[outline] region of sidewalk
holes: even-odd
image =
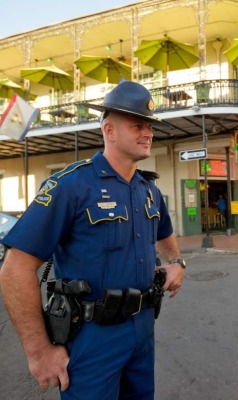
[[[214,247],[202,247],[204,244],[204,238],[206,238],[205,233],[200,235],[184,236],[178,236],[177,239],[182,255],[183,253],[200,252],[220,252],[225,253],[238,254],[238,234],[231,235],[229,236],[225,234],[209,234],[209,244],[211,241]]]

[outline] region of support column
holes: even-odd
[[[229,147],[225,147],[226,153],[227,172],[227,235],[229,236],[232,234],[234,234],[234,230],[232,228],[231,207],[231,198],[232,200],[231,192],[231,188],[230,169],[230,162],[229,151]]]
[[[31,60],[32,52],[33,41],[29,38],[31,37],[27,37],[24,41],[23,43],[24,61],[25,68],[29,68],[31,64]],[[25,98],[27,101],[29,96],[30,90],[30,81],[26,79],[24,79],[24,86],[25,94]]]
[[[79,132],[77,130],[75,133],[75,162],[79,161],[78,160],[78,136]]]
[[[82,97],[81,95],[81,88],[80,75],[80,71],[77,67],[76,64],[73,65],[74,69],[74,101],[85,100],[85,92]],[[81,42],[83,31],[83,30],[80,26],[76,26],[74,32],[74,61],[75,61],[80,57],[81,53]]]
[[[177,183],[176,170],[174,152],[174,144],[169,144],[168,148],[169,152],[170,161],[170,165],[172,176],[171,182],[173,187],[173,197],[171,200],[172,206],[171,204],[170,208],[174,213],[174,228],[176,236],[178,233],[178,206],[177,196]]]
[[[26,137],[24,141],[25,146],[23,147],[25,148],[24,155],[24,177],[25,183],[24,187],[25,195],[25,208],[29,207],[28,206],[28,175],[29,169],[28,171],[29,166],[28,161],[28,138]]]
[[[204,161],[204,174],[205,194],[205,210],[206,230],[206,236],[203,238],[202,243],[202,247],[207,248],[215,247],[214,246],[212,237],[210,237],[209,228],[209,221],[208,217],[209,211],[209,207],[208,188],[207,171],[207,167],[206,158]],[[207,138],[205,122],[205,116],[203,113],[202,117],[203,135],[203,147],[207,149]]]
[[[195,6],[195,10],[198,23],[198,46],[199,60],[200,80],[205,80],[206,78],[206,26],[208,13],[207,0],[197,0],[197,5]]]
[[[138,58],[134,56],[134,51],[138,48],[139,44],[139,36],[140,26],[138,13],[138,9],[137,8],[133,9],[132,8],[131,28],[131,50],[132,70],[132,78],[131,76],[132,81],[134,81],[138,82],[139,78],[139,62]]]
[[[25,183],[24,187],[25,195],[25,208],[29,207],[28,206],[28,178],[29,170],[28,149],[28,139],[29,138],[25,137],[24,142],[24,175]],[[27,37],[23,43],[24,59],[24,63],[26,68],[30,67],[32,51],[33,41],[29,38],[31,37]],[[25,93],[24,97],[27,102],[30,92],[30,81],[26,79],[24,79],[24,87]]]

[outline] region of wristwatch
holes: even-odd
[[[176,263],[180,264],[183,269],[187,268],[186,267],[186,263],[184,259],[178,258],[174,258],[176,259],[172,259],[169,263],[170,264]]]

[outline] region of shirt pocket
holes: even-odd
[[[103,241],[101,243],[105,246],[106,250],[116,250],[120,249],[124,246],[125,236],[125,229],[127,228],[128,214],[127,209],[125,205],[118,205],[112,208],[102,208],[97,205],[95,205],[87,208],[86,210],[91,228],[90,229],[91,234],[95,236],[95,240]]]
[[[146,204],[145,203],[145,208],[147,219],[148,217],[149,231],[149,238],[150,242],[154,244],[157,240],[157,235],[160,219],[160,213],[158,208],[152,203],[150,206],[150,207]]]

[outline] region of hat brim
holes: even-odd
[[[153,125],[158,125],[162,123],[164,122],[160,119],[152,116],[146,116],[143,114],[134,112],[134,111],[129,110],[116,107],[112,107],[101,105],[94,104],[90,103],[81,103],[84,107],[91,108],[101,112],[105,111],[109,111],[118,112],[134,116],[136,116],[144,120],[149,122]]]

